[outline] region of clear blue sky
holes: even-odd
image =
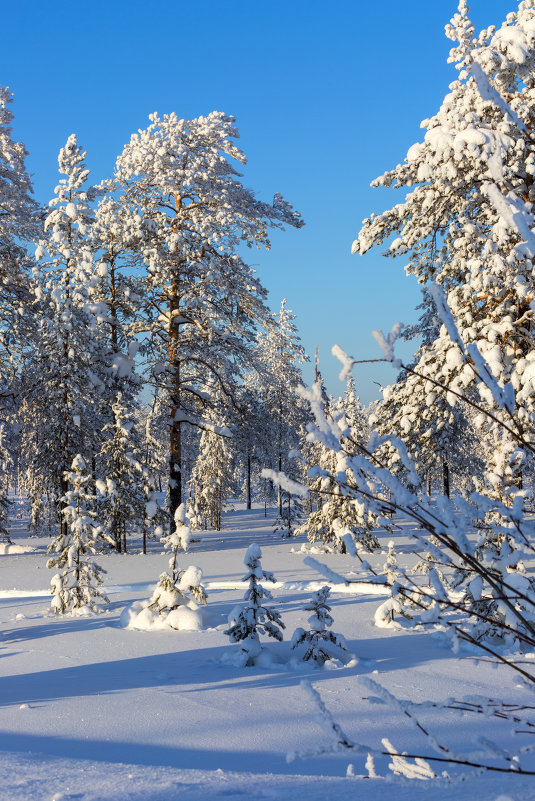
[[[171,112],[188,119],[218,109],[236,117],[248,163],[244,182],[266,201],[278,190],[304,215],[306,228],[274,235],[272,252],[252,254],[275,311],[284,296],[295,313],[304,346],[311,355],[318,344],[329,392],[342,393],[337,364],[329,352],[335,342],[359,359],[380,356],[369,331],[377,327],[389,330],[395,321],[412,322],[420,294],[413,279],[405,278],[403,257],[388,261],[376,253],[363,257],[349,255],[362,218],[397,201],[388,191],[368,187],[373,178],[402,161],[410,145],[421,138],[419,122],[436,111],[456,71],[445,62],[450,45],[443,30],[456,8],[456,0],[385,0],[375,3],[352,0],[270,0],[152,0],[69,1],[19,0],[3,4],[0,82],[14,91],[15,137],[26,144],[38,201],[48,201],[57,181],[57,152],[73,131],[85,149],[95,182],[112,173],[115,159],[132,132],[147,125],[150,111]],[[515,0],[472,0],[472,17],[477,29],[502,22],[508,12],[516,9]],[[361,398],[366,401],[378,395],[374,380],[389,384],[396,376],[388,366],[374,371],[360,370],[356,375]]]

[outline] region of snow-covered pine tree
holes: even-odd
[[[12,131],[13,115],[9,108],[13,98],[8,88],[0,85],[0,306],[1,311],[0,330],[0,375],[3,381],[12,376],[15,367],[20,368],[21,348],[33,331],[34,323],[30,315],[26,315],[25,311],[32,301],[31,293],[29,289],[31,261],[23,248],[41,235],[43,213],[31,196],[33,192],[32,182],[25,165],[27,153],[24,145],[13,140]]]
[[[151,356],[153,378],[161,383],[169,402],[169,494],[171,521],[182,499],[182,428],[185,423],[204,429],[205,407],[212,405],[208,389],[216,387],[229,406],[233,404],[237,379],[245,368],[256,325],[268,315],[263,302],[266,293],[255,274],[235,252],[244,244],[269,247],[268,228],[303,225],[300,217],[278,194],[271,205],[259,201],[242,184],[234,164],[245,164],[245,157],[232,141],[238,136],[233,119],[217,111],[205,117],[183,121],[175,115],[151,115],[149,128],[133,135],[117,162],[116,183],[122,191],[122,204],[134,218],[139,216],[143,239],[138,246],[148,271],[145,290],[146,335]]]
[[[436,116],[424,121],[425,138],[409,149],[405,162],[375,181],[376,185],[411,188],[403,201],[390,210],[366,220],[352,249],[362,253],[393,236],[386,255],[404,255],[408,260],[406,270],[428,286],[443,322],[420,380],[431,395],[442,386],[446,404],[453,406],[461,394],[471,401],[470,393],[476,386],[489,441],[485,451],[493,455],[486,466],[484,490],[491,513],[477,524],[481,533],[477,546],[478,560],[494,566],[496,583],[519,583],[530,595],[529,582],[516,571],[526,540],[517,538],[509,509],[516,509],[530,492],[523,479],[533,455],[535,398],[532,380],[535,351],[532,301],[535,216],[531,207],[535,198],[533,74],[535,67],[534,4],[523,1],[498,29],[491,27],[475,37],[465,0],[460,0],[459,9],[445,32],[456,43],[449,55],[460,71]],[[482,620],[478,637],[498,629],[505,619],[494,591],[471,607],[480,615],[484,606],[488,625]],[[469,584],[478,577],[464,565],[458,573],[459,587],[466,589],[466,604],[473,603]],[[489,496],[500,502],[493,506]]]
[[[0,494],[0,541],[6,543],[11,543],[9,531],[9,514],[12,504],[8,496],[9,490],[9,481],[10,469],[13,465],[13,460],[6,446],[6,434],[4,425],[0,425],[0,468],[1,474],[8,479],[2,483]]]
[[[256,358],[257,365],[254,376],[251,376],[251,383],[256,383],[262,406],[265,411],[265,425],[269,426],[271,447],[265,465],[279,472],[296,467],[289,462],[289,453],[299,446],[299,429],[307,421],[307,412],[304,405],[296,401],[295,388],[302,383],[300,365],[309,360],[301,344],[295,322],[295,315],[287,308],[285,298],[278,313],[273,316],[263,332],[258,335]],[[283,491],[277,487],[277,500],[279,516],[282,517],[283,505]]]
[[[304,651],[301,657],[303,661],[311,660],[320,666],[330,659],[337,659],[344,662],[348,661],[350,655],[343,636],[329,630],[334,621],[330,613],[332,608],[327,603],[331,589],[327,586],[323,586],[320,590],[313,593],[311,602],[303,608],[313,613],[308,619],[310,628],[307,632],[301,627],[296,629],[292,637],[291,644],[291,649],[299,649]]]
[[[139,485],[142,468],[139,461],[141,446],[138,430],[134,423],[134,416],[138,410],[137,397],[141,381],[135,370],[135,360],[140,344],[132,337],[143,323],[135,317],[140,307],[139,280],[133,273],[136,265],[132,261],[132,251],[139,240],[139,221],[126,213],[119,202],[107,193],[100,198],[91,227],[91,240],[100,279],[94,297],[94,310],[100,309],[102,332],[108,344],[108,366],[103,413],[108,421],[103,429],[104,443],[97,458],[96,471],[101,481],[106,481],[112,494],[104,492],[103,497],[108,523],[112,527],[118,553],[126,550],[126,529],[134,514],[142,520],[142,489],[136,490]],[[101,194],[114,185],[105,181],[98,189]]]
[[[89,171],[85,164],[85,154],[78,145],[75,135],[71,135],[59,154],[59,169],[65,177],[60,179],[45,222],[46,239],[41,240],[36,251],[37,259],[34,314],[40,320],[26,376],[28,386],[21,421],[24,445],[24,457],[32,484],[36,478],[54,506],[60,505],[67,492],[67,474],[76,454],[84,453],[89,462],[97,452],[104,421],[102,415],[102,397],[105,389],[107,346],[91,308],[91,302],[99,277],[93,270],[92,250],[88,237],[92,216],[89,201],[90,192],[85,186]],[[67,523],[60,513],[61,525],[65,536]],[[43,499],[43,491],[30,492],[37,499]]]
[[[139,382],[132,372],[133,364],[126,355],[129,335],[143,329],[143,320],[139,319],[143,289],[139,275],[141,256],[138,252],[143,237],[140,215],[132,215],[124,208],[122,203],[111,195],[102,193],[115,188],[113,182],[105,181],[96,190],[101,195],[95,213],[91,228],[91,240],[98,262],[97,269],[102,280],[99,282],[97,298],[108,308],[107,322],[112,358],[116,359],[116,370],[120,378],[129,378],[134,387]],[[125,392],[123,383],[121,391]]]
[[[329,448],[309,436],[303,438],[302,450],[306,453],[307,463],[316,465],[309,473],[310,492],[318,497],[317,508],[310,512],[307,518],[297,530],[297,534],[306,533],[310,542],[321,542],[336,551],[353,554],[362,549],[369,551],[376,549],[379,544],[373,531],[377,524],[377,517],[370,509],[365,498],[356,498],[341,488],[337,480],[337,457]],[[370,430],[364,411],[356,394],[354,380],[350,379],[344,397],[335,402],[325,398],[321,383],[317,385],[322,397],[322,403],[325,413],[343,427],[345,433],[344,440],[345,447],[352,453],[362,453],[367,444]],[[355,486],[353,474],[349,470],[345,476],[348,486]]]
[[[126,553],[127,549],[127,529],[134,521],[143,519],[145,510],[145,502],[142,483],[142,468],[134,454],[139,451],[134,438],[136,433],[133,417],[123,403],[122,393],[118,392],[115,401],[112,405],[112,419],[103,428],[104,441],[99,456],[99,462],[105,478],[97,479],[97,486],[100,492],[99,505],[100,520],[114,541],[116,551]]]
[[[260,582],[265,581],[276,583],[273,573],[264,571],[260,562],[262,555],[260,547],[257,543],[252,543],[247,550],[243,561],[249,571],[241,580],[249,582],[249,587],[244,596],[245,603],[236,607],[229,616],[229,628],[224,632],[229,638],[231,643],[241,643],[241,657],[240,661],[243,666],[253,666],[262,652],[259,634],[264,633],[280,642],[283,638],[282,631],[285,627],[279,612],[272,607],[264,605],[266,600],[271,600],[273,596]]]
[[[202,572],[199,568],[191,566],[185,569],[180,568],[178,562],[178,554],[180,550],[187,552],[191,538],[191,528],[186,514],[185,505],[181,504],[175,512],[175,527],[173,532],[163,536],[161,540],[166,550],[170,550],[169,568],[171,572],[169,578],[173,586],[177,588],[180,595],[185,598],[187,591],[196,602],[205,604],[207,598],[205,590],[200,583],[202,576]],[[163,579],[164,573],[160,577],[160,584],[164,583],[169,584]]]
[[[159,539],[164,531],[169,529],[168,516],[164,505],[160,503],[159,496],[162,486],[162,478],[167,472],[165,440],[162,441],[162,415],[157,393],[155,393],[150,408],[141,407],[139,413],[139,425],[142,430],[139,436],[141,443],[139,460],[141,465],[141,476],[145,506],[142,518],[143,542],[143,554],[147,552],[147,539],[152,537]]]
[[[161,538],[166,549],[171,551],[169,566],[170,571],[161,574],[150,599],[143,601],[137,601],[125,608],[121,616],[121,624],[127,627],[145,630],[170,628],[177,630],[200,630],[202,626],[202,614],[199,604],[206,604],[207,598],[202,582],[202,569],[189,565],[186,569],[181,569],[178,564],[178,554],[180,550],[187,551],[190,538],[189,522],[185,514],[184,505],[181,504],[175,514],[175,527],[172,533]]]
[[[65,482],[69,488],[62,501],[65,524],[60,533],[50,545],[47,552],[57,554],[49,558],[47,567],[59,569],[51,581],[53,598],[52,607],[56,613],[80,615],[99,611],[99,604],[110,602],[101,588],[102,576],[106,571],[93,561],[91,557],[106,544],[114,544],[101,526],[96,525],[94,511],[95,497],[88,487],[92,481],[92,476],[86,472],[86,464],[81,456],[77,455],[73,460],[71,471],[67,471]]]
[[[386,577],[386,582],[390,592],[390,596],[386,601],[382,602],[375,612],[374,619],[377,626],[382,628],[389,627],[395,619],[395,615],[401,615],[406,617],[410,617],[404,608],[410,604],[407,596],[399,592],[400,588],[403,584],[404,572],[400,569],[394,541],[390,540],[388,543],[388,550],[384,565],[381,574]]]
[[[436,115],[423,121],[424,140],[410,147],[405,162],[373,182],[377,186],[411,188],[404,199],[390,210],[366,219],[352,250],[362,253],[392,237],[385,255],[407,258],[406,270],[424,284],[434,281],[443,286],[463,343],[469,345],[470,356],[463,357],[458,344],[450,339],[443,325],[433,347],[433,356],[421,364],[425,389],[420,398],[439,393],[431,378],[450,389],[444,401],[452,406],[456,400],[451,390],[466,394],[477,382],[477,349],[487,359],[500,386],[510,382],[515,391],[518,407],[517,428],[521,436],[533,437],[531,422],[535,407],[535,395],[531,388],[531,372],[535,357],[531,302],[533,291],[532,260],[526,252],[526,235],[532,225],[531,205],[535,195],[532,133],[534,128],[532,79],[535,62],[533,27],[535,12],[532,2],[522,2],[499,29],[489,28],[475,37],[465,0],[461,0],[458,11],[445,31],[455,43],[449,57],[460,72]],[[499,426],[494,433],[494,452],[500,451],[510,467],[493,472],[494,490],[503,500],[515,492],[523,462],[505,429]],[[495,406],[489,388],[479,383],[482,403]],[[497,417],[505,419],[508,414],[497,409]],[[420,400],[417,415],[426,411]]]
[[[191,485],[193,492],[197,509],[203,521],[203,529],[221,530],[223,506],[233,488],[233,440],[228,436],[224,436],[205,429],[201,435],[198,455],[192,471]]]
[[[25,162],[27,151],[22,143],[13,141],[12,128],[13,115],[8,106],[14,101],[8,87],[0,86],[0,194],[3,212],[0,218],[0,242],[2,262],[6,277],[13,274],[8,265],[9,249],[22,241],[31,241],[40,228],[38,206],[32,198],[33,190],[31,179],[26,169]]]
[[[37,324],[33,314],[29,312],[33,297],[30,289],[31,279],[30,272],[31,260],[24,249],[40,235],[42,227],[42,215],[32,196],[32,183],[25,166],[26,150],[22,143],[14,141],[12,129],[13,115],[9,108],[13,98],[8,88],[0,85],[0,386],[2,390],[2,412],[0,422],[3,427],[6,422],[14,419],[19,410],[25,387],[24,365],[27,351]],[[0,492],[0,535],[6,539],[5,519],[9,503],[7,489],[3,482]],[[8,455],[4,444],[1,457],[4,464]]]
[[[481,453],[482,448],[473,425],[474,417],[466,404],[452,404],[445,389],[422,377],[432,376],[441,357],[436,354],[435,343],[440,333],[440,321],[431,293],[423,286],[421,303],[417,308],[422,310],[418,323],[404,328],[400,338],[408,341],[418,337],[422,340],[409,369],[402,369],[395,384],[382,389],[384,399],[375,406],[369,421],[380,434],[394,433],[404,442],[420,476],[426,476],[426,488],[429,494],[433,488],[449,496],[454,486],[465,489],[470,493],[474,489],[472,478],[481,477],[483,472]],[[395,471],[404,471],[397,450],[385,442],[381,455],[382,461]],[[468,395],[478,399],[474,389],[468,389]]]

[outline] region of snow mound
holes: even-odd
[[[326,544],[322,543],[311,543],[308,542],[300,544],[302,545],[298,548],[294,547],[289,548],[291,553],[301,554],[305,553],[306,554],[329,554],[334,552],[334,549]]]
[[[357,667],[359,664],[359,659],[353,654],[349,654],[349,658],[345,660],[333,658],[328,659],[323,663],[312,660],[304,660],[298,657],[291,657],[288,663],[288,669],[296,672],[325,671],[345,670]]]
[[[36,550],[29,546],[24,546],[11,543],[0,543],[0,555],[32,553]]]
[[[202,611],[198,605],[192,600],[170,611],[159,613],[157,609],[151,608],[149,600],[135,601],[124,608],[120,617],[120,627],[145,631],[158,631],[167,629],[187,631],[200,631],[203,627]]]
[[[220,664],[235,667],[261,667],[261,668],[282,671],[288,670],[288,665],[270,650],[262,646],[252,660],[250,651],[246,651],[239,647],[236,648],[225,651],[219,660]]]

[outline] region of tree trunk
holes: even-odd
[[[175,418],[177,413],[180,409],[180,365],[178,353],[179,323],[175,321],[179,308],[178,287],[176,283],[172,285],[169,306],[170,317],[169,322],[169,338],[168,349],[171,387],[170,410],[170,447],[169,470],[169,495],[170,533],[174,532],[175,525],[174,518],[176,511],[182,502],[181,425]]]
[[[442,462],[443,474],[443,493],[446,497],[450,498],[450,482],[449,467],[447,458],[444,454]]]
[[[246,496],[246,506],[247,510],[251,510],[251,457],[249,452],[247,458],[247,474],[246,479],[247,483]]]
[[[66,506],[65,502],[60,502],[59,506],[60,526],[60,532],[62,537],[66,537],[68,533],[68,525],[66,521],[64,513],[63,513]],[[60,480],[60,498],[63,498],[66,494],[69,488],[69,483],[66,478],[63,471]]]
[[[277,495],[279,511],[279,515],[282,519],[283,508],[283,504],[282,493],[281,488],[279,483],[277,486]],[[278,462],[278,468],[280,474],[282,471],[282,455],[279,449]]]

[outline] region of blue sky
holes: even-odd
[[[77,1],[20,0],[4,4],[0,81],[14,92],[14,134],[30,151],[28,166],[34,177],[37,200],[47,202],[57,181],[57,152],[73,131],[88,153],[87,158],[95,182],[112,173],[115,158],[135,130],[146,127],[149,112],[175,112],[186,119],[218,109],[236,117],[248,163],[243,181],[265,200],[280,192],[302,213],[307,225],[299,231],[275,232],[271,253],[248,254],[269,291],[272,309],[277,310],[284,296],[296,315],[303,343],[310,355],[318,345],[328,388],[334,395],[344,391],[330,349],[335,342],[358,359],[380,356],[369,331],[376,327],[389,330],[395,321],[412,322],[420,293],[414,281],[405,276],[403,257],[387,261],[377,252],[363,257],[350,255],[350,248],[363,218],[398,201],[392,192],[368,187],[373,178],[402,161],[410,145],[421,138],[420,121],[436,111],[456,71],[446,61],[450,44],[443,31],[457,4],[446,0],[384,0],[380,3],[334,0],[329,4],[315,0],[195,0],[153,0],[150,5],[139,0]],[[516,7],[515,0],[472,0],[471,15],[477,29],[501,22]],[[375,381],[390,383],[396,374],[387,366],[356,371],[359,393],[365,402],[377,396]]]

